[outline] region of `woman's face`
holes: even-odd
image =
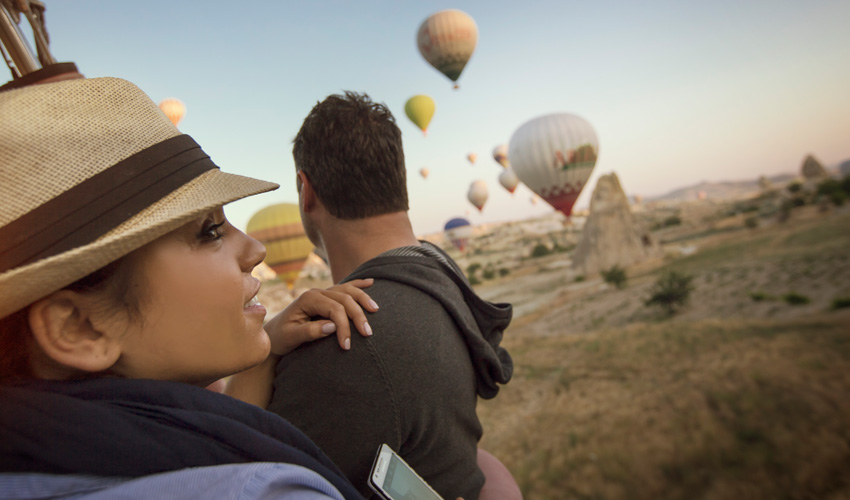
[[[119,375],[131,378],[148,378],[206,384],[221,377],[241,371],[262,362],[269,355],[270,341],[262,326],[266,311],[255,299],[261,283],[251,275],[251,270],[265,258],[265,249],[261,243],[238,230],[226,220],[223,209],[219,208],[154,241],[136,252],[133,257],[142,292],[139,314],[127,316],[122,321],[127,332],[120,335],[121,355],[112,370]]]

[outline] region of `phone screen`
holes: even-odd
[[[420,477],[394,452],[388,446],[384,445],[376,458],[376,468],[380,462],[381,468],[385,468],[385,473],[378,474],[380,477],[372,477],[376,480],[374,486],[378,488],[380,494],[392,500],[443,500],[440,496],[430,488],[426,482]]]

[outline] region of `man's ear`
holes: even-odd
[[[41,368],[67,373],[77,371],[93,373],[109,369],[116,363],[121,353],[120,345],[116,336],[103,331],[93,319],[96,312],[92,298],[70,290],[60,290],[32,304],[29,311],[29,323],[33,338],[46,357],[49,366]]]
[[[309,179],[302,169],[297,172],[297,179],[296,181],[300,197],[301,208],[306,213],[310,211],[315,207],[318,200],[315,192]]]

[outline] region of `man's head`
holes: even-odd
[[[359,219],[408,210],[405,164],[400,131],[390,111],[384,104],[372,102],[368,95],[348,91],[343,95],[332,95],[316,105],[305,119],[294,141],[293,152],[296,169],[306,175],[318,198],[332,216],[346,220]]]

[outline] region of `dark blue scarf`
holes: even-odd
[[[192,467],[253,462],[278,462],[299,465],[319,473],[331,483],[348,499],[363,498],[340,471],[309,438],[287,421],[272,413],[223,395],[181,383],[147,380],[101,379],[66,382],[39,381],[0,386],[0,469],[4,472],[30,472],[135,477]]]

